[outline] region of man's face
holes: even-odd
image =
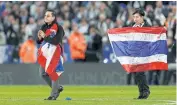
[[[45,13],[44,20],[46,23],[52,23],[50,22],[54,21],[55,17],[53,15],[52,17],[52,12],[48,11]]]
[[[143,21],[143,16],[139,16],[141,15],[137,13],[133,15],[134,22],[137,24],[141,24]]]

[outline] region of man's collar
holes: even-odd
[[[55,20],[50,24],[46,23],[47,26],[52,26],[56,21]]]
[[[142,27],[144,24],[144,22],[140,24],[136,24],[136,23],[132,26],[135,27]]]

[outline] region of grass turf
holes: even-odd
[[[64,91],[61,93],[59,98],[55,101],[47,101],[43,100],[43,99],[48,97],[49,95],[50,88],[47,86],[38,86],[40,85],[32,86],[28,85],[24,86],[19,85],[19,86],[10,85],[8,86],[0,86],[0,105],[176,105],[176,87],[174,86],[150,86],[151,92],[151,93],[150,97],[146,100],[134,100],[133,98],[137,97],[138,95],[138,91],[137,86],[64,86]],[[66,100],[65,101],[66,97],[69,97],[73,99],[71,100]]]

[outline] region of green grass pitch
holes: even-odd
[[[151,92],[151,93],[150,97],[146,100],[134,100],[133,98],[137,97],[138,95],[138,91],[137,86],[64,86],[64,91],[61,93],[59,98],[55,101],[50,101],[42,100],[50,95],[49,94],[50,88],[47,86],[39,85],[27,86],[29,85],[23,86],[19,85],[19,86],[10,85],[8,86],[0,86],[0,105],[176,105],[176,87],[174,86],[150,86]],[[65,101],[66,97],[69,97],[73,99],[71,100],[66,100]]]

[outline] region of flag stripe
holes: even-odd
[[[111,41],[112,45],[113,48],[116,55],[116,56],[120,57],[118,56],[123,56],[138,57],[143,57],[159,54],[167,54],[167,44],[165,40],[161,40],[154,42],[150,42],[134,41]]]
[[[56,81],[58,78],[59,77],[56,71],[56,67],[58,66],[60,58],[61,52],[61,47],[58,45],[57,45],[54,53],[50,62],[50,64],[47,69],[47,72],[52,80]]]
[[[44,53],[42,53],[45,58],[46,58],[45,71],[46,71],[49,65],[53,55],[56,49],[56,46],[52,45],[48,43],[46,43],[42,46],[41,51]],[[49,49],[49,47],[50,47],[50,48]]]
[[[140,72],[152,70],[168,70],[167,59],[167,50],[166,33],[166,29],[163,27],[128,27],[126,28],[117,28],[108,30],[108,35],[111,45],[116,56],[119,61],[123,67],[127,72]]]
[[[160,34],[154,34],[140,33],[132,33],[134,34],[130,33],[125,33],[123,34],[109,34],[109,37],[110,41],[145,41],[154,42],[158,40],[156,39],[161,40],[166,40],[166,34],[165,33],[158,35]]]
[[[157,55],[153,55],[148,57],[131,57],[127,56],[117,57],[117,59],[120,60],[118,61],[122,63],[120,64],[131,64],[129,65],[141,64],[155,62],[162,62],[167,63],[167,59],[166,61],[167,57],[167,55],[161,54],[155,54]]]
[[[43,55],[40,47],[38,50],[38,59],[37,59],[39,64],[40,64],[42,68],[45,68],[46,60],[46,59]]]
[[[58,75],[56,72],[56,67],[58,66],[60,59],[61,51],[61,47],[58,45],[54,45],[47,43],[43,43],[43,46],[40,47],[38,51],[38,62],[41,66],[41,67],[45,69],[46,73],[48,73],[51,79],[55,81],[57,80],[59,76]]]
[[[143,33],[141,32],[145,33],[154,34],[159,34],[166,33],[166,29],[163,27],[126,27],[124,28],[118,28],[110,29],[108,30],[108,34],[120,34],[124,33],[122,34],[129,33]]]
[[[63,64],[63,58],[64,57],[60,56],[60,60],[58,66],[56,68],[56,72],[59,72],[64,71]]]
[[[52,72],[49,76],[53,81],[56,81],[58,78],[59,77],[57,73],[56,72]]]
[[[47,73],[49,74],[53,72],[57,73],[55,71],[57,66],[58,66],[60,58],[61,50],[59,46],[57,46],[55,51],[53,55],[49,65],[47,69]]]
[[[133,65],[125,64],[127,65],[122,65],[124,69],[128,72],[142,72],[152,70],[168,70],[168,64],[163,62],[151,62],[153,63],[141,64],[137,65]]]

